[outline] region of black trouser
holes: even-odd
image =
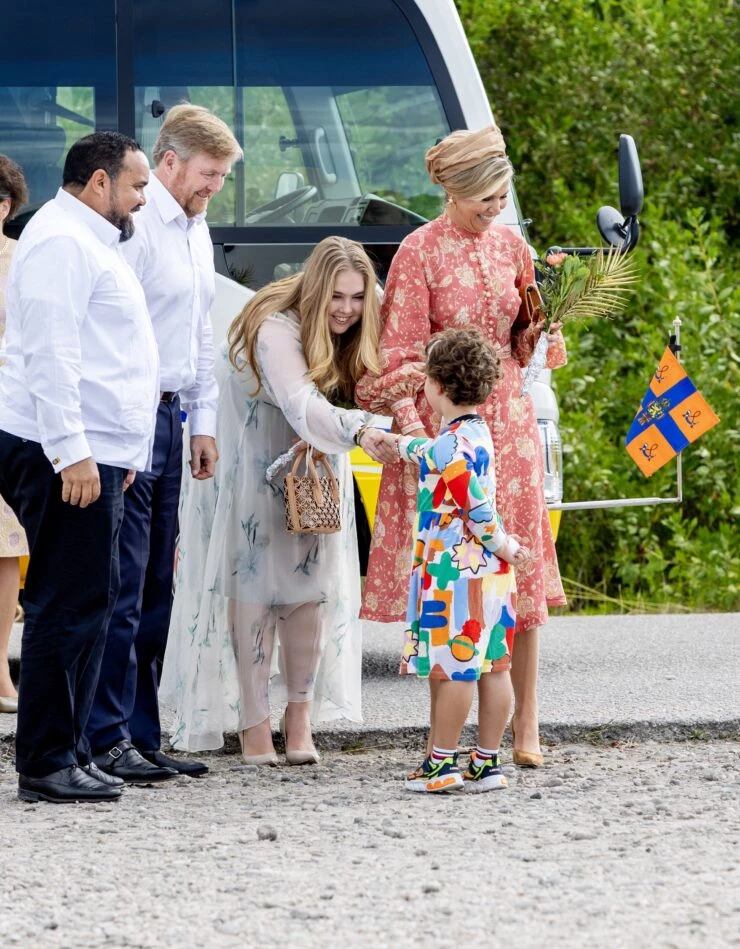
[[[108,630],[97,690],[87,726],[87,733],[94,755],[102,754],[121,741],[131,739],[139,750],[160,749],[161,735],[158,701],[158,686],[171,615],[174,560],[178,523],[178,508],[182,469],[182,427],[179,398],[169,402],[161,402],[158,409],[151,471],[139,473],[125,495],[124,516],[119,542],[121,585]]]
[[[16,742],[16,770],[26,776],[41,777],[67,766],[90,761],[90,748],[84,734],[97,682],[108,624],[119,586],[118,535],[123,514],[123,485],[125,469],[98,464],[102,495],[85,509],[62,502],[62,478],[55,474],[39,443],[0,431],[0,492],[19,519],[27,534],[30,556],[24,591],[25,618],[21,650],[18,720]]]

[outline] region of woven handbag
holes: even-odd
[[[320,453],[314,457],[312,448],[303,449],[297,453],[291,472],[285,476],[285,503],[286,531],[293,533],[335,533],[341,530],[339,488],[337,480],[326,456]],[[297,474],[302,459],[305,463],[305,471],[303,475]],[[324,472],[320,477],[314,460],[322,466]]]

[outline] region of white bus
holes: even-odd
[[[422,158],[427,148],[455,128],[479,128],[492,122],[492,112],[452,0],[209,0],[33,0],[32,5],[8,4],[3,13],[3,53],[0,59],[0,150],[22,165],[30,187],[30,205],[15,223],[17,232],[37,207],[56,193],[64,159],[71,143],[95,129],[117,129],[136,138],[149,154],[165,110],[184,99],[211,108],[233,128],[246,156],[208,209],[217,271],[221,276],[214,322],[219,339],[249,291],[298,268],[316,242],[332,233],[362,241],[383,280],[401,239],[441,211],[441,192],[429,183]],[[533,390],[545,455],[547,501],[552,505],[562,501],[558,408],[545,370]],[[526,237],[524,222],[514,193],[500,220]],[[372,524],[373,476],[364,471],[363,498]]]

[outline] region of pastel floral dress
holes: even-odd
[[[224,733],[257,724],[245,718],[240,666],[232,638],[234,607],[254,615],[254,622],[244,631],[254,663],[270,662],[263,645],[278,610],[311,602],[319,606],[321,656],[312,685],[312,722],[344,718],[361,721],[361,673],[360,570],[355,525],[353,484],[349,456],[357,430],[368,420],[365,412],[334,407],[323,397],[309,377],[301,343],[298,316],[277,313],[261,325],[256,346],[263,384],[257,396],[254,376],[245,365],[238,372],[229,361],[225,345],[215,363],[219,394],[217,440],[220,456],[214,479],[199,481],[184,476],[180,505],[180,541],[174,600],[160,688],[160,704],[175,713],[171,741],[174,748],[196,751],[222,747]],[[291,534],[286,531],[281,477],[268,484],[266,469],[299,438],[327,454],[340,486],[341,532],[332,534]],[[275,703],[287,700],[282,644],[272,652],[270,695]]]
[[[29,555],[25,532],[11,509],[0,495],[0,557],[17,557]],[[5,314],[5,290],[13,251],[17,242],[3,239],[3,251],[0,255],[0,371],[3,364],[2,351],[2,341],[4,336],[6,319]]]
[[[549,607],[566,605],[544,495],[544,470],[535,409],[530,395],[521,398],[522,370],[531,357],[538,335],[531,327],[519,331],[520,287],[534,281],[533,266],[527,243],[507,226],[495,225],[479,235],[460,229],[444,214],[415,231],[403,241],[392,262],[385,288],[381,342],[382,374],[364,376],[356,388],[357,404],[374,412],[394,415],[396,429],[404,435],[423,427],[427,433],[436,433],[439,424],[424,396],[424,348],[431,335],[446,328],[476,328],[498,349],[503,375],[479,413],[488,424],[495,452],[497,504],[509,532],[519,535],[534,557],[518,571],[517,631],[545,624]],[[409,463],[384,466],[364,595],[362,616],[384,622],[397,622],[405,616],[409,565],[408,554],[412,544],[417,474]],[[553,369],[567,361],[562,337],[548,350],[548,366]]]
[[[457,681],[476,681],[484,672],[508,670],[510,663],[507,635],[515,626],[516,588],[514,569],[495,555],[508,538],[496,509],[493,447],[486,423],[478,415],[465,415],[453,421],[434,440],[423,438],[401,439],[399,452],[419,465],[416,530],[408,603],[406,641],[400,673]]]

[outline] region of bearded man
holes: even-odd
[[[146,190],[147,205],[138,220],[134,238],[126,245],[125,254],[142,284],[157,341],[160,361],[160,394],[152,470],[138,477],[126,495],[124,519],[120,535],[121,589],[109,627],[100,679],[87,731],[97,765],[106,773],[134,783],[166,780],[180,773],[195,777],[208,771],[200,762],[165,755],[161,750],[158,686],[171,612],[173,570],[182,464],[182,410],[187,414],[190,439],[190,468],[193,479],[212,478],[218,456],[215,442],[218,390],[213,371],[214,355],[209,311],[215,296],[213,249],[205,217],[210,199],[221,190],[233,162],[242,157],[242,149],[225,123],[203,107],[183,103],[169,110],[153,148],[154,173]]]
[[[25,621],[22,639],[16,753],[20,798],[29,801],[101,801],[119,798],[124,782],[101,772],[92,761],[85,729],[98,678],[108,622],[119,592],[118,535],[123,516],[123,492],[151,460],[155,418],[159,399],[157,347],[141,286],[121,251],[134,232],[132,213],[144,205],[150,165],[136,142],[116,132],[95,132],[72,145],[64,164],[62,189],[31,218],[18,242],[8,280],[5,363],[0,374],[0,492],[18,517],[28,536],[30,559],[24,593]]]

